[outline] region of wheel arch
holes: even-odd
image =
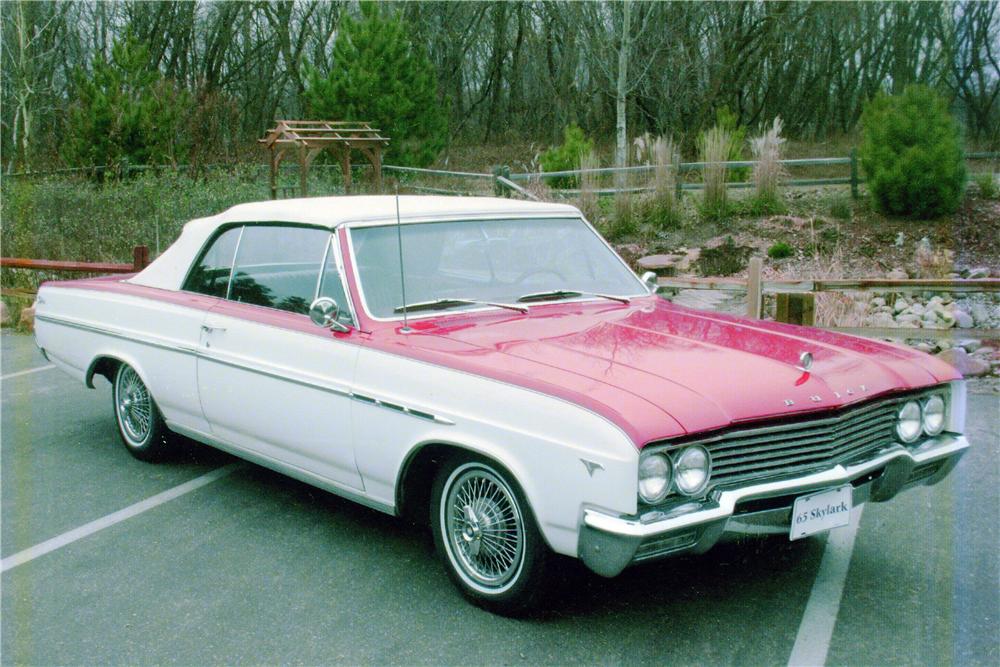
[[[123,355],[119,353],[103,352],[96,355],[89,364],[84,377],[85,384],[88,388],[95,389],[94,376],[99,375],[105,377],[110,383],[114,382],[115,373],[121,364],[127,364],[133,368],[148,389],[149,385],[145,373],[137,362],[128,355]]]
[[[498,468],[509,480],[524,499],[539,531],[544,540],[548,540],[524,476],[517,474],[518,467],[509,463],[494,452],[463,443],[441,440],[432,440],[415,445],[405,457],[398,476],[395,491],[396,514],[409,520],[417,522],[425,522],[431,499],[431,489],[434,478],[440,468],[456,456],[463,456],[485,460]]]

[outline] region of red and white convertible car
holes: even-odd
[[[176,243],[138,275],[44,284],[37,301],[36,341],[49,360],[91,387],[97,374],[113,383],[114,412],[124,444],[135,457],[160,459],[178,433],[389,513],[428,518],[447,571],[466,596],[489,609],[510,613],[535,600],[553,553],[580,558],[595,572],[611,577],[633,563],[709,548],[727,532],[785,532],[791,540],[845,524],[860,503],[889,500],[904,488],[940,482],[969,446],[963,434],[965,395],[959,374],[939,360],[909,349],[817,330],[690,310],[656,297],[572,206],[500,199],[374,196],[254,202],[187,224]]]

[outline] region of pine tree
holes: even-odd
[[[178,157],[184,157],[190,146],[184,132],[184,120],[190,106],[190,96],[151,67],[148,49],[129,35],[113,44],[110,61],[101,55],[95,60],[92,72],[88,73],[82,68],[75,70],[73,87],[75,100],[68,113],[66,139],[63,145],[63,155],[69,164],[81,166],[107,165],[119,169],[128,163],[134,165],[176,163]]]
[[[401,18],[384,18],[375,3],[362,3],[360,20],[346,18],[334,44],[331,71],[326,75],[310,67],[304,101],[311,116],[317,119],[370,121],[390,140],[385,160],[395,163],[420,166],[431,164],[446,143],[447,117],[438,98],[435,72],[423,48],[411,41]]]

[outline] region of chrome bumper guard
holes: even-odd
[[[713,547],[726,532],[788,532],[790,512],[795,497],[811,491],[851,483],[854,487],[852,495],[855,507],[868,501],[883,502],[889,500],[902,490],[920,485],[933,485],[946,477],[970,445],[964,436],[945,434],[909,447],[895,444],[878,451],[868,459],[859,462],[838,464],[831,468],[803,476],[713,492],[704,500],[686,502],[664,510],[650,510],[638,516],[617,516],[592,508],[583,508],[578,551],[579,556],[590,569],[600,575],[612,577],[633,563],[684,553],[702,553]],[[763,524],[772,523],[776,517],[781,525],[777,530],[753,530],[759,517],[769,519]]]

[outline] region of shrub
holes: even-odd
[[[564,128],[563,136],[564,140],[561,146],[551,148],[540,155],[540,164],[544,172],[554,172],[574,170],[578,168],[583,156],[594,151],[594,142],[586,137],[582,129],[572,124]],[[578,180],[574,177],[556,177],[550,179],[546,179],[551,187],[574,187]]]
[[[620,193],[614,197],[614,213],[608,227],[608,236],[610,240],[622,240],[636,235],[639,230],[639,221],[630,194]]]
[[[581,211],[588,220],[595,223],[600,213],[600,209],[596,189],[597,174],[592,173],[583,173],[580,178],[581,188],[579,200],[579,207]],[[595,153],[591,151],[580,157],[579,166],[581,170],[593,170],[599,168],[599,162]]]
[[[877,208],[884,213],[924,219],[954,212],[961,201],[965,184],[966,174],[959,127],[948,111],[947,103],[939,94],[924,86],[910,85],[898,96],[879,95],[867,104],[862,115],[862,142],[859,152],[868,187]]]
[[[651,151],[654,161],[653,192],[641,199],[639,216],[643,222],[657,229],[676,227],[680,221],[680,209],[675,195],[676,176],[673,164],[676,149],[673,140],[659,136],[651,145]]]
[[[315,67],[308,68],[307,85],[302,97],[310,115],[318,119],[371,121],[390,141],[385,157],[387,161],[410,165],[423,166],[431,163],[445,146],[447,135],[447,116],[439,100],[435,71],[422,45],[410,38],[400,12],[396,18],[384,18],[376,3],[361,3],[361,19],[345,18],[338,32],[332,55],[333,66],[325,76]]]
[[[835,198],[830,204],[829,210],[831,217],[841,220],[849,220],[852,215],[852,205],[850,200],[845,196]]]
[[[998,189],[992,173],[976,174],[973,179],[977,186],[979,195],[982,199],[997,199],[998,195]]]
[[[739,161],[743,159],[743,149],[746,138],[747,127],[739,125],[736,114],[731,111],[728,106],[723,106],[716,111],[716,120],[715,127],[725,130],[729,136],[729,144],[726,150],[725,161]],[[747,166],[729,170],[729,180],[735,182],[742,182],[747,180],[751,172]],[[703,144],[706,132],[702,132],[698,138],[698,147]]]
[[[785,242],[778,242],[769,247],[767,252],[768,256],[773,259],[781,259],[789,257],[794,254],[794,250],[791,245]]]
[[[704,192],[701,209],[702,214],[706,219],[719,220],[726,218],[729,213],[729,209],[726,186],[727,180],[727,170],[725,165],[721,164],[727,160],[732,139],[730,132],[720,126],[716,126],[705,132],[702,138],[700,149],[701,162],[707,163],[703,170]]]

